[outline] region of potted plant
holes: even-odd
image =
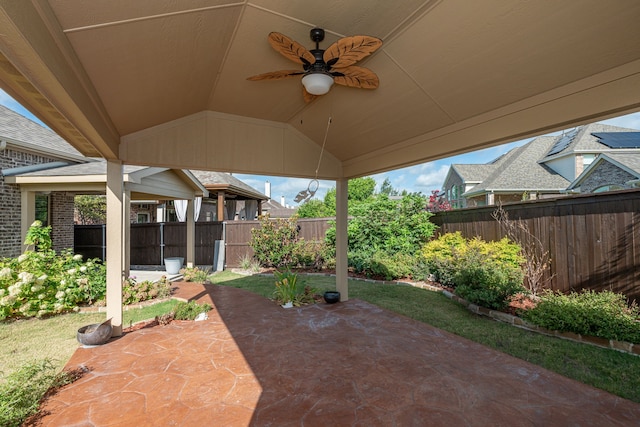
[[[275,270],[274,275],[276,280],[274,293],[273,291],[274,299],[285,308],[289,308],[293,307],[293,304],[296,299],[297,295],[296,289],[298,276],[288,269],[282,272]]]

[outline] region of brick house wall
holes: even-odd
[[[580,193],[590,193],[600,187],[607,185],[624,185],[624,183],[637,178],[635,176],[606,161],[604,161],[597,165],[594,169],[584,180],[580,185]]]
[[[52,192],[50,196],[50,218],[52,229],[51,236],[53,249],[59,252],[65,249],[69,248],[73,249],[74,245],[74,198],[75,194],[64,192]]]
[[[0,257],[17,257],[22,251],[22,245],[24,238],[21,234],[21,193],[18,185],[6,183],[1,170],[38,164],[47,163],[61,160],[57,158],[39,155],[34,153],[13,149],[9,147],[0,152]]]

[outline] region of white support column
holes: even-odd
[[[347,207],[348,199],[348,180],[342,179],[336,181],[336,288],[341,297],[341,301],[348,301],[348,262],[347,258],[348,238],[347,231],[348,211]]]
[[[122,335],[123,310],[122,305],[123,258],[123,167],[121,162],[108,160],[107,165],[107,178],[106,195],[107,209],[106,228],[107,234],[106,238],[107,244],[106,252],[107,286],[106,298],[107,308],[107,318],[111,318],[113,329],[112,337]]]
[[[194,209],[194,203],[193,199],[189,199],[187,204],[186,221],[186,266],[191,268],[195,266],[195,232]]]
[[[21,225],[22,251],[26,250],[26,246],[24,243],[28,230],[31,225],[35,220],[35,214],[36,216],[35,207],[35,197],[36,193],[32,191],[28,191],[24,189],[21,189]]]
[[[131,194],[130,190],[125,190],[123,193],[123,237],[122,241],[123,261],[123,277],[126,278],[130,276],[130,236],[131,222],[130,218],[131,210]]]

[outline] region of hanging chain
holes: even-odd
[[[325,147],[329,129],[332,121],[332,117],[330,116],[329,115],[327,126],[325,132],[323,143],[321,149],[320,155],[317,167],[315,171],[315,178],[317,181],[319,170],[319,169],[323,154]]]

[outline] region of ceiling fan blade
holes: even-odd
[[[379,80],[376,74],[367,68],[355,66],[352,66],[343,68],[329,72],[334,78],[334,83],[350,87],[369,89],[376,89],[379,85]]]
[[[342,68],[353,65],[353,64],[374,52],[382,46],[382,40],[375,37],[358,35],[342,38],[337,41],[327,48],[323,56],[324,61],[332,68]]]
[[[287,58],[297,63],[305,65],[313,64],[315,60],[314,56],[303,46],[290,38],[280,33],[275,32],[271,32],[268,37],[269,42],[273,48]]]
[[[282,70],[278,71],[270,72],[252,76],[246,79],[252,81],[265,80],[277,80],[296,76],[304,74],[304,71],[294,70]]]
[[[308,93],[304,86],[302,87],[303,93],[304,102],[309,103],[314,100],[319,96]]]

